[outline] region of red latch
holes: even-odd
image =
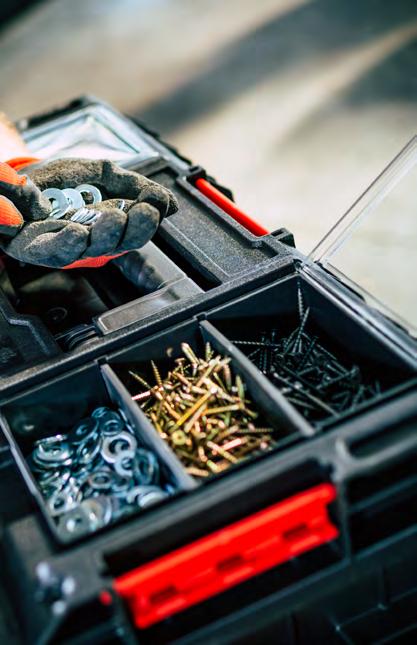
[[[117,592],[128,602],[136,627],[145,628],[292,558],[336,538],[339,532],[330,520],[327,505],[337,497],[335,487],[329,484],[322,484],[267,508],[125,574],[116,579],[114,585]]]
[[[236,205],[233,201],[228,198],[205,179],[201,178],[195,181],[196,187],[207,197],[238,222],[248,230],[258,236],[268,235],[269,231],[263,227],[240,209]]]

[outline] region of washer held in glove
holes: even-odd
[[[54,219],[61,219],[69,210],[76,209],[78,210],[71,218],[72,221],[87,224],[91,223],[101,215],[100,211],[90,210],[85,207],[102,201],[102,194],[98,188],[89,184],[82,184],[74,188],[67,188],[62,190],[55,188],[49,188],[42,191],[42,195],[50,200],[52,205],[52,212],[50,217]],[[86,204],[83,195],[90,195],[92,200]]]

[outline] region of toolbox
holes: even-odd
[[[17,123],[32,153],[46,159],[76,156],[109,158],[172,189],[179,202],[178,212],[165,218],[153,242],[101,268],[61,271],[25,265],[3,255],[0,274],[0,643],[8,643],[334,643],[412,643],[417,635],[417,296],[413,268],[417,138],[409,143],[308,257],[297,251],[292,233],[283,228],[269,232],[235,205],[231,192],[147,128],[96,99],[86,96],[55,110]],[[116,445],[102,417],[124,428],[118,439],[143,455],[154,455],[145,467],[159,474],[155,503],[113,511],[111,519],[97,521],[97,503],[110,510],[102,495],[92,495],[95,522],[85,531],[76,526],[84,521],[73,504],[69,520],[48,496],[56,474],[75,480],[101,458],[94,477],[114,478],[113,462],[102,446]],[[225,449],[211,442],[213,458],[195,465],[182,442],[191,441],[181,429],[175,443],[160,423],[177,430],[194,421],[203,409],[197,397],[183,415],[156,416],[147,400],[159,387],[150,382],[180,373],[172,390],[190,392],[192,378],[199,396],[207,397],[201,387],[216,364],[222,367],[226,384],[224,415],[212,421],[229,433],[232,414],[252,414],[254,419]],[[262,435],[250,457],[233,458],[232,446],[245,446],[245,432]],[[364,254],[362,243],[376,236],[385,250]],[[389,246],[406,245],[401,267]],[[50,437],[55,436],[55,460],[44,454]],[[78,438],[94,426],[93,444]],[[190,370],[182,372],[186,353]]]

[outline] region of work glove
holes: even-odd
[[[0,162],[0,247],[6,254],[26,263],[56,268],[98,267],[130,250],[140,248],[151,240],[164,216],[174,213],[178,207],[175,197],[170,191],[135,172],[126,170],[107,160],[65,159],[24,168],[25,175],[19,174],[7,164]],[[99,188],[104,200],[90,205],[86,203],[86,208],[93,210],[100,215],[90,224],[75,222],[70,219],[75,213],[75,209],[68,211],[61,220],[51,218],[52,204],[41,192],[48,188],[74,188],[82,184],[89,184]]]

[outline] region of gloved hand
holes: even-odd
[[[23,262],[55,268],[73,268],[102,265],[125,252],[142,247],[152,238],[164,216],[174,213],[178,207],[175,197],[170,191],[135,172],[126,170],[107,160],[65,159],[25,168],[25,175],[20,175],[5,163],[0,163],[0,248],[9,255]],[[75,210],[70,211],[61,219],[51,219],[52,206],[49,200],[42,195],[42,191],[48,188],[73,188],[86,183],[96,186],[107,199],[90,206],[102,215],[91,224],[85,224],[69,221]],[[124,206],[120,208],[120,199],[124,199]]]

